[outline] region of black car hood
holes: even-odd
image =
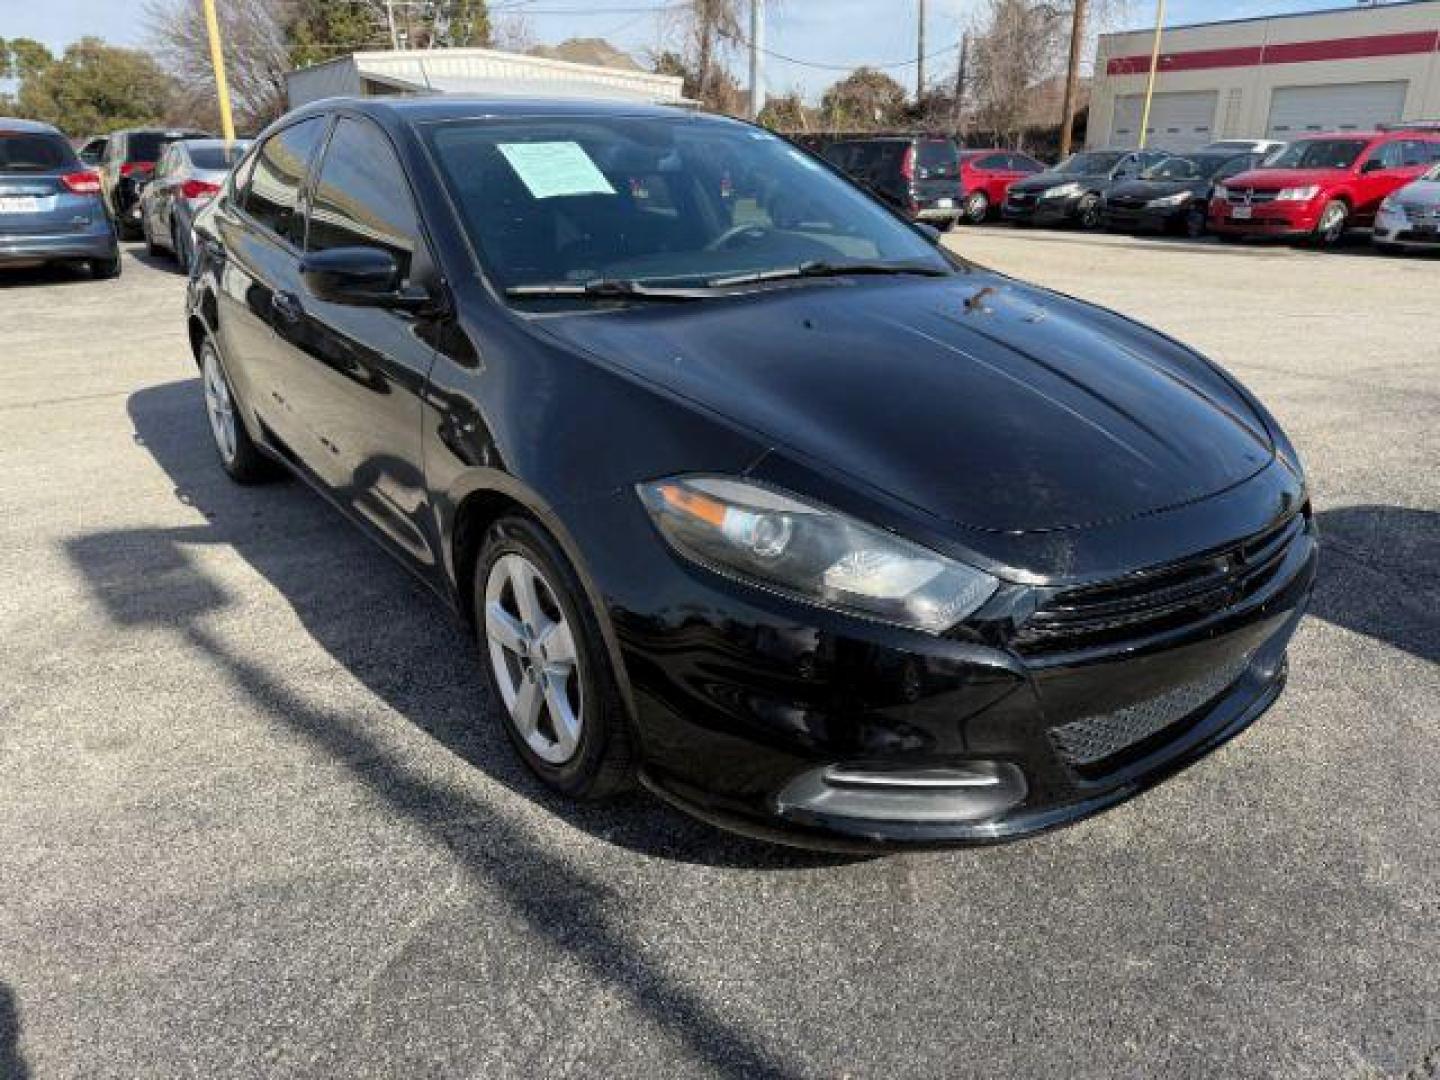
[[[1108,174],[1072,174],[1053,172],[1045,172],[1019,180],[1012,184],[1010,190],[1029,193],[1045,191],[1055,187],[1074,182],[1090,187],[1100,186],[1110,183]]]
[[[784,450],[845,474],[950,522],[973,529],[1020,532],[1076,527],[1132,517],[1205,498],[1258,473],[1274,456],[1265,424],[1226,376],[1179,344],[1109,312],[989,273],[971,272],[944,279],[840,279],[739,298],[548,316],[535,321],[554,336],[735,421]]]
[[[1146,201],[1183,192],[1188,192],[1198,195],[1205,193],[1210,187],[1208,180],[1130,180],[1119,183],[1110,189],[1108,194],[1111,199],[1132,199]]]

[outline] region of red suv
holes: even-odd
[[[1210,206],[1209,229],[1223,240],[1246,236],[1307,237],[1327,248],[1339,242],[1348,228],[1370,226],[1384,197],[1418,178],[1430,164],[1440,159],[1440,130],[1394,130],[1369,133],[1342,132],[1300,138],[1261,168],[1234,176],[1217,189]]]
[[[1040,162],[1026,154],[992,148],[977,150],[962,150],[961,155],[961,193],[964,199],[962,206],[964,219],[971,224],[982,224],[992,213],[993,209],[1002,205],[1010,185],[1018,179],[1044,171],[1046,167]]]

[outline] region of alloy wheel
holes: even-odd
[[[1347,216],[1347,212],[1343,204],[1333,202],[1324,212],[1320,223],[1319,232],[1322,241],[1327,244],[1337,243],[1343,235]]]
[[[494,562],[487,576],[484,606],[484,629],[490,661],[503,702],[515,730],[535,754],[548,764],[559,765],[569,761],[577,752],[584,721],[583,679],[573,631],[553,588],[535,565],[519,554],[505,554]]]
[[[236,421],[232,399],[214,347],[206,344],[202,356],[202,377],[207,413],[215,442],[222,459],[227,465],[234,462],[237,448]]]
[[[973,224],[983,224],[989,214],[989,200],[983,192],[976,192],[971,195],[966,203],[966,214],[969,221]]]

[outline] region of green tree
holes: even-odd
[[[784,132],[796,132],[807,131],[811,129],[810,111],[806,107],[800,94],[796,90],[786,94],[770,97],[758,117],[759,123],[773,130]]]
[[[21,80],[14,106],[20,116],[53,124],[68,134],[77,137],[122,127],[165,122],[174,100],[174,84],[149,55],[140,51],[109,46],[97,38],[84,38],[69,46],[61,58],[39,67],[36,53],[28,53],[23,66],[17,66]]]
[[[860,67],[827,89],[822,96],[821,111],[824,124],[832,130],[880,130],[894,127],[904,122],[906,116],[907,90],[889,75],[872,68]]]
[[[55,59],[53,55],[45,45],[28,38],[17,38],[9,40],[7,47],[0,51],[0,77],[6,77],[22,80],[32,77],[53,63]]]

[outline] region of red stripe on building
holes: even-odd
[[[1368,58],[1426,53],[1440,49],[1440,33],[1432,31],[1417,32],[1287,43],[1264,46],[1213,49],[1161,54],[1158,69],[1163,72]],[[1112,77],[1148,73],[1151,60],[1147,54],[1109,59],[1106,73]]]

